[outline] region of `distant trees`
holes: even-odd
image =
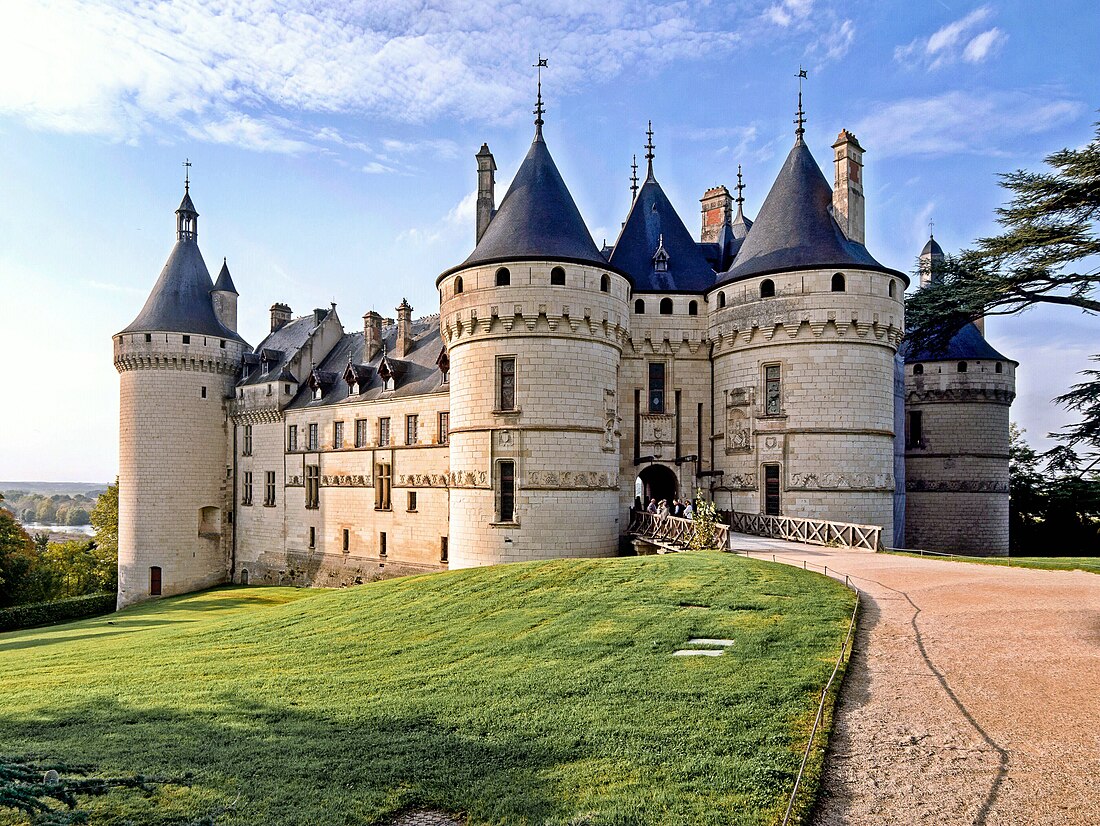
[[[89,515],[96,502],[96,497],[83,494],[70,495],[56,494],[50,496],[19,490],[10,490],[2,492],[5,499],[1,506],[17,516],[20,521],[25,524],[35,523],[74,526],[89,525]]]

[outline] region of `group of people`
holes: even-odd
[[[694,506],[690,499],[681,500],[673,499],[670,503],[667,499],[657,500],[650,498],[649,503],[645,510],[650,513],[662,518],[670,516],[687,519],[692,519],[694,515]],[[640,499],[636,501],[636,506],[640,506]]]

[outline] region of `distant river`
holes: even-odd
[[[23,526],[27,532],[32,534],[43,531],[57,533],[81,533],[88,536],[94,536],[95,531],[92,525],[76,526],[33,523],[25,523]]]

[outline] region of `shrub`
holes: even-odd
[[[101,615],[114,612],[116,603],[116,593],[106,592],[52,601],[21,605],[0,609],[0,632],[20,629]]]

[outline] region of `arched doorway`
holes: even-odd
[[[642,491],[643,507],[647,507],[650,499],[654,499],[659,503],[663,498],[669,502],[678,497],[678,479],[675,473],[665,465],[659,464],[652,464],[641,471],[638,478],[642,484]]]

